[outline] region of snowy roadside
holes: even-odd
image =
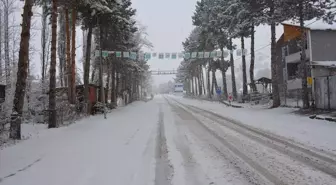
[[[62,126],[58,128],[49,130],[47,124],[33,123],[35,122],[23,123],[21,125],[21,134],[22,140],[20,141],[15,141],[7,138],[9,133],[7,132],[3,135],[0,136],[0,140],[4,142],[2,144],[0,141],[0,150],[2,149],[21,142],[26,140],[31,139],[45,135],[48,135],[59,131],[54,131],[57,130],[61,130],[65,127],[69,126],[73,124],[79,124],[83,122],[84,119],[84,123],[85,122],[89,120],[95,120],[96,118],[101,119],[99,118],[103,116],[99,114],[97,115],[86,117],[82,117],[71,124]],[[118,109],[109,110],[108,113],[110,113],[125,108],[125,106],[121,98],[117,98],[117,105]],[[132,104],[136,104],[140,102],[135,102]],[[9,124],[7,128],[5,129],[9,130]]]
[[[239,170],[250,180],[257,184],[310,184],[314,185],[321,184],[334,184],[335,180],[331,176],[335,177],[335,162],[330,158],[326,159],[324,155],[314,154],[310,151],[303,149],[291,142],[287,143],[282,146],[283,139],[280,140],[269,137],[269,141],[259,132],[249,132],[246,126],[239,126],[239,123],[235,123],[209,113],[209,111],[191,106],[187,106],[174,102],[176,104],[189,112],[200,120],[199,125],[203,125],[203,132],[197,136],[201,138],[206,135],[206,132],[210,133],[210,137],[214,136],[215,140],[211,139],[208,143],[214,144],[218,148],[222,143],[230,151],[225,153],[225,149],[220,153],[227,156]],[[239,159],[236,159],[232,156],[239,156]],[[190,129],[192,124],[188,124]],[[216,144],[216,140],[221,142]],[[180,109],[182,113],[185,110]],[[228,156],[229,153],[234,155]],[[330,160],[328,163],[326,160]]]
[[[241,122],[245,124],[271,132],[311,146],[336,153],[336,137],[334,137],[334,133],[336,133],[336,124],[327,121],[313,120],[307,117],[300,116],[292,113],[294,108],[263,109],[243,108],[239,109],[226,106],[217,102],[213,102],[194,100],[173,96],[169,96],[183,103],[199,107],[221,115]]]
[[[23,141],[11,146],[4,148],[0,151],[0,178],[1,184],[8,185],[16,184],[35,185],[50,184],[48,185],[71,184],[117,184],[144,185],[153,184],[155,171],[155,142],[157,119],[157,105],[153,103],[136,102],[123,108],[118,109],[108,114],[106,120],[101,116],[94,116],[79,121],[75,124],[69,126],[56,129],[46,129],[39,132],[38,136]]]

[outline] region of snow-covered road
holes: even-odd
[[[146,102],[137,102],[114,111],[108,115],[108,119],[104,120],[101,116],[86,119],[68,127],[42,131],[38,136],[6,148],[0,151],[0,184],[9,185],[109,185],[113,184],[132,185],[200,185],[213,184],[224,185],[272,184],[276,185],[309,184],[313,185],[336,184],[336,155],[330,152],[318,150],[310,146],[304,145],[282,136],[275,135],[267,131],[244,124],[215,113],[206,107],[196,106],[180,98],[164,97],[159,96],[152,101]]]
[[[159,111],[157,106],[154,102],[148,103],[137,102],[126,107],[116,110],[112,113],[108,114],[108,119],[104,120],[101,116],[90,118],[68,127],[50,130],[42,133],[37,137],[21,142],[14,146],[3,149],[0,153],[0,177],[2,181],[0,184],[9,185],[106,185],[116,184],[135,185],[146,185],[154,179],[155,173],[155,144]]]

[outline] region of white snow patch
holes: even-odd
[[[313,30],[336,30],[336,23],[330,24],[326,22],[322,19],[313,18],[313,19],[305,21],[304,22],[304,27]],[[295,20],[291,20],[287,21],[284,21],[283,24],[291,25],[296,26],[300,26],[299,21]]]
[[[102,185],[119,184],[150,185],[154,184],[153,175],[155,173],[154,169],[155,149],[154,151],[158,109],[155,103],[148,103],[136,102],[124,107],[120,108],[107,115],[108,119],[104,119],[102,115],[87,118],[67,127],[45,130],[39,133],[38,136],[21,142],[15,145],[2,149],[0,157],[1,164],[0,175],[2,185],[46,185],[58,185],[63,184],[86,185],[97,184]]]
[[[172,97],[183,103],[199,107],[219,114],[224,116],[241,122],[245,124],[271,132],[297,141],[303,143],[322,149],[331,151],[336,154],[336,138],[334,134],[336,133],[336,124],[327,121],[313,120],[305,116],[300,116],[293,113],[293,111],[297,109],[289,108],[265,109],[243,108],[236,108],[228,107],[217,102],[200,101],[177,97]]]

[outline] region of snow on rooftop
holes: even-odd
[[[330,24],[326,22],[322,19],[313,18],[313,19],[305,21],[304,22],[304,27],[305,27],[312,30],[336,30],[336,23]],[[292,25],[294,26],[298,26],[300,25],[298,20],[290,20],[282,22],[282,24]]]
[[[322,66],[336,68],[336,61],[315,61],[311,63],[313,64],[311,65]]]

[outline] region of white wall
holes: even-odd
[[[287,82],[287,88],[288,90],[301,89],[302,87],[302,80],[298,78],[297,79],[289,80]]]

